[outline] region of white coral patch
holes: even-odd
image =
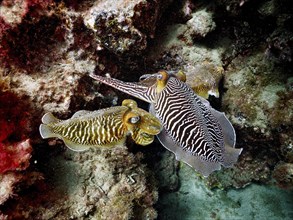
[[[2,18],[3,18],[5,22],[10,24],[13,25],[21,23],[22,19],[22,18],[28,9],[27,8],[27,2],[25,1],[19,1],[15,0],[13,4],[9,5],[4,5],[4,0],[0,6],[0,14]]]

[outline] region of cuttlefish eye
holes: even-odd
[[[168,81],[169,77],[168,73],[165,71],[159,71],[157,77],[157,83],[156,92],[158,93],[163,92],[161,91],[165,88]]]
[[[169,79],[169,75],[168,72],[164,71],[159,71],[157,75],[157,80],[160,81],[165,82]]]
[[[135,124],[140,121],[140,116],[137,116],[129,118],[129,122],[132,124]]]
[[[157,77],[158,80],[162,80],[163,79],[163,75],[162,74],[158,74]]]

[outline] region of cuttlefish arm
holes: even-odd
[[[90,74],[89,76],[99,82],[103,83],[112,87],[127,94],[142,100],[149,103],[152,103],[153,96],[152,93],[153,93],[152,88],[148,86],[130,82],[124,82],[120,80],[112,78],[104,77],[98,75]]]

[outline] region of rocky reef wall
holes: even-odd
[[[137,81],[140,75],[165,70],[183,70],[187,76],[187,84],[209,99],[213,107],[226,113],[237,133],[237,148],[244,148],[239,161],[234,167],[216,172],[205,179],[199,177],[189,181],[204,183],[199,186],[214,189],[244,188],[252,183],[276,186],[288,191],[293,189],[293,128],[293,80],[292,69],[293,31],[291,26],[293,9],[289,0],[216,0],[212,1],[174,0],[157,1],[147,0],[120,0],[116,1],[104,0],[61,1],[41,0],[2,0],[0,6],[0,219],[149,219],[164,218],[162,209],[169,206],[164,203],[170,192],[179,192],[189,171],[157,143],[144,147],[138,147],[129,142],[122,146],[109,150],[99,149],[78,153],[67,150],[62,141],[54,139],[42,140],[37,129],[45,112],[51,112],[64,120],[80,109],[94,110],[117,105],[128,96],[106,86],[94,82],[88,75],[92,73],[103,75],[108,73],[113,77],[129,81]],[[290,213],[284,212],[283,217],[289,219]],[[209,218],[217,218],[212,212]],[[144,103],[139,102],[140,106],[147,107]]]

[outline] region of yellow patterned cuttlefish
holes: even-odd
[[[135,142],[140,145],[147,145],[153,142],[154,138],[162,129],[160,121],[155,117],[153,115],[142,109],[137,107],[137,103],[133,100],[127,99],[122,102],[122,106],[112,107],[95,111],[89,111],[83,110],[76,112],[69,120],[60,120],[54,117],[52,113],[46,113],[42,119],[42,123],[39,128],[42,138],[49,138],[56,137],[62,139],[67,147],[75,151],[84,151],[91,147],[112,147],[116,145],[123,144],[125,141],[127,136],[130,135]]]
[[[177,160],[181,160],[192,167],[204,176],[207,176],[214,171],[221,169],[221,165],[225,167],[230,167],[237,162],[242,149],[235,149],[236,135],[232,125],[224,114],[212,108],[208,101],[199,96],[185,83],[186,77],[182,71],[178,73],[172,72],[161,71],[154,74],[148,74],[141,76],[141,80],[137,83],[125,82],[115,79],[91,74],[90,76],[98,81],[106,84],[135,97],[150,103],[150,112],[156,116],[163,125],[163,130],[157,136],[163,146],[175,154]]]

